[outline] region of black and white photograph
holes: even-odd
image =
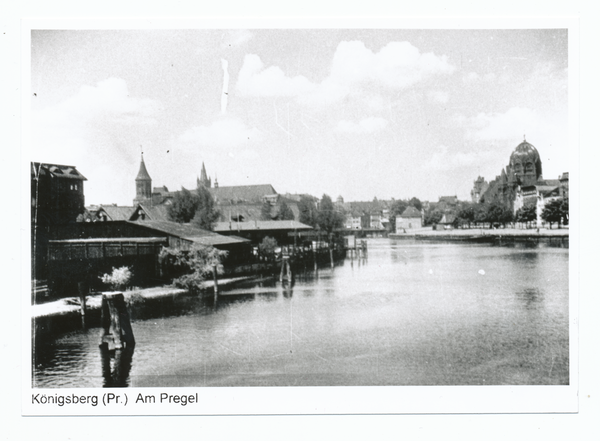
[[[161,27],[57,26],[31,27],[27,140],[31,206],[30,295],[30,411],[95,412],[93,400],[107,396],[126,413],[164,413],[149,406],[163,401],[185,413],[209,394],[303,394],[323,390],[336,394],[401,394],[437,390],[478,394],[523,392],[542,400],[556,391],[571,399],[577,392],[577,348],[570,240],[569,175],[576,170],[570,113],[572,74],[569,26],[405,27],[240,26],[239,21],[221,26]],[[558,407],[546,405],[461,403],[457,411],[479,409],[552,412],[573,408],[567,399]],[[379,404],[368,400],[367,410],[422,412],[427,408],[408,402],[395,409],[389,396]],[[342,404],[343,412],[354,413],[362,403]],[[72,400],[89,404],[85,410],[68,408]],[[252,408],[234,408],[236,413],[263,413]],[[227,413],[224,402],[215,401],[219,413]],[[290,407],[299,413],[311,406]]]

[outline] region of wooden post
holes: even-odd
[[[129,377],[135,345],[127,346],[126,348],[116,350],[111,354],[107,344],[100,344],[100,353],[102,369],[102,373],[104,380],[103,387],[128,387]],[[114,358],[113,366],[111,368],[111,358]]]
[[[85,329],[85,325],[86,305],[86,298],[88,291],[87,283],[84,281],[78,283],[78,289],[80,298],[81,314],[82,327]]]
[[[217,265],[213,265],[213,270],[214,290],[214,298],[215,306],[218,298],[218,286],[217,269]]]
[[[108,345],[109,350],[122,348],[124,343],[128,347],[133,346],[135,342],[124,297],[121,292],[109,292],[102,295],[101,319],[103,331],[101,341],[101,345],[106,344]]]
[[[292,274],[291,265],[289,261],[289,256],[282,256],[282,262],[280,274],[280,282],[283,282],[284,278],[288,278],[287,279],[291,284],[292,280]]]

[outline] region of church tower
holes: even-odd
[[[203,185],[204,187],[209,188],[211,187],[211,180],[207,175],[204,163],[203,161],[202,166],[201,175],[199,179],[197,177],[197,186]]]
[[[135,180],[136,182],[136,197],[133,202],[134,205],[145,202],[151,199],[152,193],[152,181],[150,176],[146,168],[143,157],[143,152],[142,154],[140,168],[137,176]]]

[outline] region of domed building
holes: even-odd
[[[474,182],[474,186],[471,192],[472,202],[477,203],[487,203],[500,202],[515,213],[518,209],[527,204],[537,204],[538,216],[538,223],[541,219],[541,212],[545,201],[568,195],[568,173],[564,173],[557,179],[544,179],[542,173],[542,162],[538,150],[530,143],[525,140],[514,149],[509,159],[509,163],[494,180],[488,183],[480,175]]]
[[[542,165],[539,153],[535,147],[526,141],[524,141],[518,145],[510,156],[509,168],[514,174],[519,184],[523,186],[530,185],[534,185],[538,180],[542,179]]]

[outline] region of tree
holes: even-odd
[[[475,211],[474,207],[470,204],[465,204],[461,209],[458,214],[457,219],[462,223],[467,223],[468,228],[470,229],[471,227],[471,223],[475,221]]]
[[[271,211],[272,207],[269,201],[264,201],[261,207],[261,220],[265,221],[269,221],[272,220]]]
[[[163,267],[183,274],[172,281],[176,286],[188,289],[197,289],[201,287],[203,282],[212,272],[216,265],[218,274],[223,272],[222,260],[227,256],[228,252],[209,246],[197,244],[193,244],[189,250],[185,250],[178,248],[164,247],[159,254],[159,261]]]
[[[208,189],[201,184],[196,190],[198,201],[197,209],[192,223],[200,228],[212,231],[215,223],[218,219],[221,213],[215,208],[213,199]]]
[[[180,223],[189,223],[194,217],[198,208],[199,202],[199,196],[182,187],[181,192],[176,192],[173,198],[172,203],[167,209],[168,216],[172,221]]]
[[[277,217],[277,220],[294,220],[295,218],[294,214],[290,207],[284,202],[282,201],[280,205],[279,210]]]
[[[501,223],[504,227],[508,223],[513,221],[513,215],[512,211],[499,201],[494,201],[486,206],[486,210],[487,214],[486,219],[490,224],[490,228],[492,228],[494,224]]]
[[[267,236],[259,243],[258,248],[261,255],[267,257],[268,260],[273,260],[277,246],[277,240],[271,237]]]
[[[421,211],[422,209],[422,204],[420,200],[418,198],[414,197],[409,200],[408,205],[415,207],[417,210]]]
[[[478,224],[482,224],[488,221],[487,216],[488,218],[487,211],[487,207],[485,204],[481,203],[474,206],[474,222]]]
[[[518,222],[525,223],[527,228],[529,223],[537,219],[536,206],[535,204],[529,204],[519,208],[515,214],[515,220]]]
[[[390,206],[389,215],[390,227],[392,232],[396,232],[396,217],[401,215],[405,210],[408,207],[409,203],[403,200],[394,200]]]
[[[444,214],[444,213],[439,210],[435,209],[433,210],[429,210],[426,214],[424,220],[425,225],[429,225],[436,224],[440,222]]]
[[[558,224],[558,228],[560,228],[563,221],[566,218],[568,224],[568,199],[562,199],[555,199],[550,201],[545,204],[541,214],[542,219],[550,223],[550,228],[552,228],[552,223],[556,222]]]
[[[324,194],[320,203],[317,214],[317,225],[322,231],[326,232],[329,240],[331,241],[333,232],[337,229],[343,228],[344,224],[344,217],[342,213],[336,210],[334,205],[331,199],[328,195]]]
[[[308,225],[315,227],[317,225],[316,220],[316,211],[317,213],[315,202],[313,197],[305,195],[302,195],[298,203],[299,215],[299,222]]]

